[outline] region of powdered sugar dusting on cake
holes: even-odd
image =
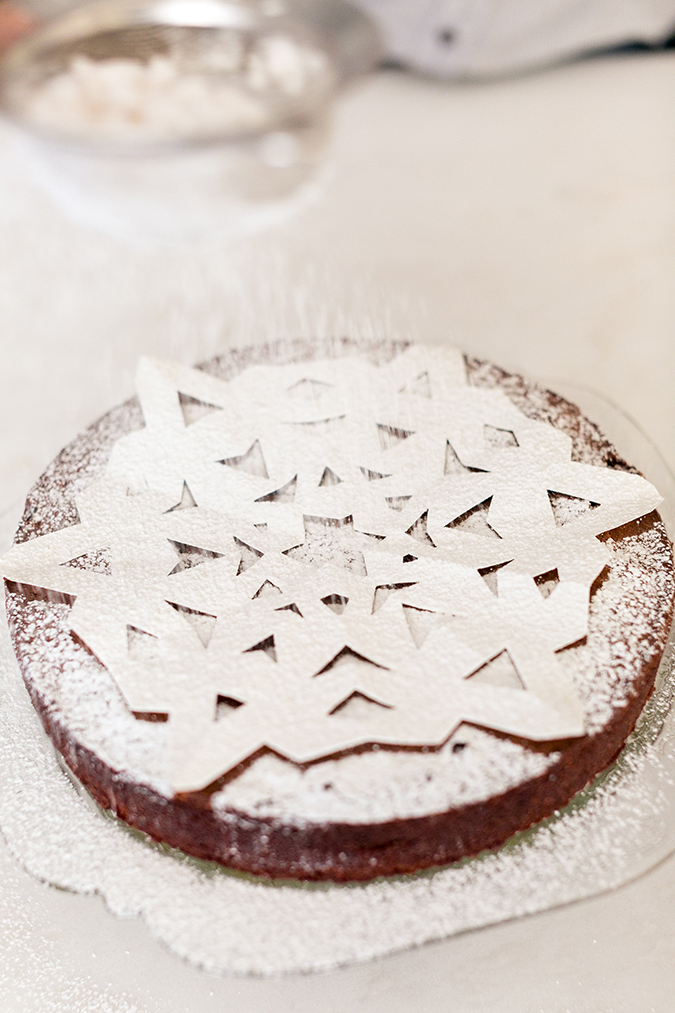
[[[61,451],[39,479],[29,494],[21,523],[15,537],[15,542],[23,542],[79,522],[75,501],[78,495],[100,475],[106,466],[113,445],[122,435],[143,428],[143,416],[138,401],[134,398],[113,409],[78,436],[65,448]]]
[[[539,754],[507,739],[498,740],[487,731],[463,725],[440,750],[431,752],[379,750],[316,763],[303,769],[291,766],[276,755],[268,754],[258,760],[212,798],[215,812],[229,809],[267,818],[291,818],[298,823],[341,821],[358,824],[382,820],[418,817],[483,800],[542,774],[560,758],[560,753]]]
[[[270,754],[255,761],[213,798],[214,808],[228,818],[228,809],[301,823],[326,820],[359,822],[422,815],[484,799],[541,774],[557,762],[559,753],[543,751],[463,725],[441,749],[424,752],[386,749],[360,752],[299,767]],[[673,584],[662,571],[670,560],[670,549],[661,527],[648,526],[620,544],[606,540],[614,555],[607,577],[595,591],[591,605],[588,642],[560,653],[561,664],[570,672],[585,707],[588,732],[598,732],[630,696],[638,669],[657,655],[659,638],[650,631],[649,611],[666,621]],[[106,671],[71,638],[67,626],[67,606],[35,602],[29,609],[9,600],[16,634],[21,640],[31,680],[50,708],[62,712],[63,722],[88,748],[131,777],[163,788],[158,778],[167,732],[166,726],[135,720]],[[132,401],[107,418],[62,454],[32,494],[18,541],[77,521],[71,498],[101,473],[116,438],[142,425],[137,406]],[[500,384],[527,415],[550,419],[573,435],[578,460],[617,467],[623,466],[605,440],[566,404],[529,385],[524,394],[521,380],[500,380],[493,369],[469,363],[469,371],[475,386]],[[55,683],[50,661],[55,644],[66,678]],[[46,622],[51,638],[36,636],[36,615]],[[374,358],[390,357],[380,344],[371,351]],[[238,363],[221,364],[216,369],[238,371]]]
[[[605,726],[616,709],[631,696],[636,669],[652,660],[661,650],[660,630],[654,627],[653,616],[660,602],[669,602],[673,592],[673,580],[669,565],[673,550],[657,524],[645,524],[640,532],[636,530],[620,539],[607,537],[606,542],[613,556],[605,579],[600,579],[592,600],[587,644],[560,653],[563,663],[569,663],[572,677],[585,704],[588,734],[595,734]]]
[[[517,374],[511,374],[491,363],[472,357],[466,357],[469,382],[478,387],[503,389],[513,403],[528,417],[549,423],[566,433],[573,441],[573,459],[580,462],[637,473],[636,469],[622,459],[597,426],[562,397]]]
[[[213,798],[214,807],[240,809],[262,816],[287,816],[294,813],[308,821],[342,819],[357,822],[421,815],[484,800],[553,767],[560,757],[558,751],[545,752],[464,724],[438,752],[391,753],[384,750],[316,763],[308,768],[294,768],[273,755],[259,760]],[[653,611],[672,598],[673,586],[668,567],[671,549],[659,526],[650,524],[619,542],[607,539],[614,557],[591,601],[588,641],[560,653],[560,659],[572,678],[584,705],[587,731],[590,736],[601,731],[632,694],[636,676],[660,651],[660,643],[653,626]]]
[[[143,841],[93,810],[73,791],[41,740],[3,644],[0,671],[3,680],[4,720],[9,733],[0,740],[0,822],[12,853],[31,874],[66,889],[102,895],[115,915],[143,915],[153,935],[183,959],[216,973],[265,975],[317,971],[366,960],[457,933],[598,894],[639,876],[672,851],[672,721],[661,730],[671,696],[662,692],[646,717],[640,749],[631,753],[605,783],[587,793],[582,808],[576,806],[501,851],[428,874],[372,882],[364,886],[321,885],[318,889],[257,881],[210,869]],[[662,730],[656,750],[643,745]],[[672,659],[664,674],[672,675]]]
[[[171,796],[171,790],[161,779],[166,742],[166,735],[160,724],[139,721],[134,718],[109,674],[84,646],[72,638],[69,621],[70,608],[67,604],[39,601],[33,601],[22,605],[20,620],[12,624],[12,630],[34,680],[33,684],[48,712],[54,714],[62,725],[65,733],[96,753],[109,766],[149,785],[161,794]],[[15,603],[21,596],[9,594],[8,613],[13,616]]]

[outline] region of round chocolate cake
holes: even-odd
[[[13,546],[2,561],[12,639],[26,685],[51,741],[98,803],[153,839],[235,869],[269,877],[345,881],[412,872],[491,849],[564,805],[619,753],[652,689],[671,623],[674,590],[672,546],[657,511],[659,495],[572,404],[518,376],[445,348],[344,340],[282,343],[229,352],[195,369],[144,359],[138,370],[138,397],[110,412],[63,450],[32,490]]]

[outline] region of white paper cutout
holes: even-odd
[[[14,546],[1,563],[6,578],[75,596],[71,627],[109,670],[134,714],[168,714],[172,765],[166,776],[178,792],[202,788],[266,746],[300,763],[368,743],[439,746],[463,720],[542,742],[584,733],[582,706],[554,653],[586,635],[590,586],[608,560],[597,535],[650,512],[661,502],[656,490],[640,476],[572,462],[570,438],[550,426],[527,419],[500,391],[468,387],[462,356],[453,350],[415,347],[380,368],[355,358],[250,368],[229,383],[174,363],[141,360],[137,384],[147,427],[117,441],[106,474],[76,500],[81,524]],[[522,685],[497,685],[473,675],[505,651]],[[555,493],[586,505],[555,516]],[[82,568],[89,552],[99,565]]]

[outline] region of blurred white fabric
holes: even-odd
[[[350,0],[353,4],[371,15],[380,27],[388,57],[405,65],[430,74],[451,78],[493,76],[553,63],[584,52],[638,42],[658,46],[675,32],[675,0]],[[75,7],[89,0],[12,0],[42,17],[49,17]],[[318,7],[327,0],[312,0]]]
[[[675,0],[517,0],[352,0],[371,14],[380,25],[390,57],[424,72],[447,77],[466,77],[500,74],[557,61],[581,52],[635,42],[658,45],[675,31]]]

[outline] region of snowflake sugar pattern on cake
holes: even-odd
[[[586,636],[590,587],[607,562],[607,549],[595,536],[650,513],[661,500],[655,489],[638,475],[573,462],[569,437],[545,423],[530,420],[500,391],[469,386],[462,356],[453,350],[416,346],[379,368],[359,358],[249,368],[229,382],[174,363],[141,360],[137,383],[146,426],[116,442],[106,473],[76,499],[80,523],[14,546],[1,563],[5,578],[75,597],[70,616],[72,630],[108,669],[133,713],[167,721],[171,744],[167,780],[177,792],[201,789],[266,747],[295,762],[308,762],[365,744],[437,747],[464,721],[536,741],[576,737],[584,733],[583,709],[555,653]],[[494,685],[485,676],[489,663],[499,656],[511,668],[508,684]]]

